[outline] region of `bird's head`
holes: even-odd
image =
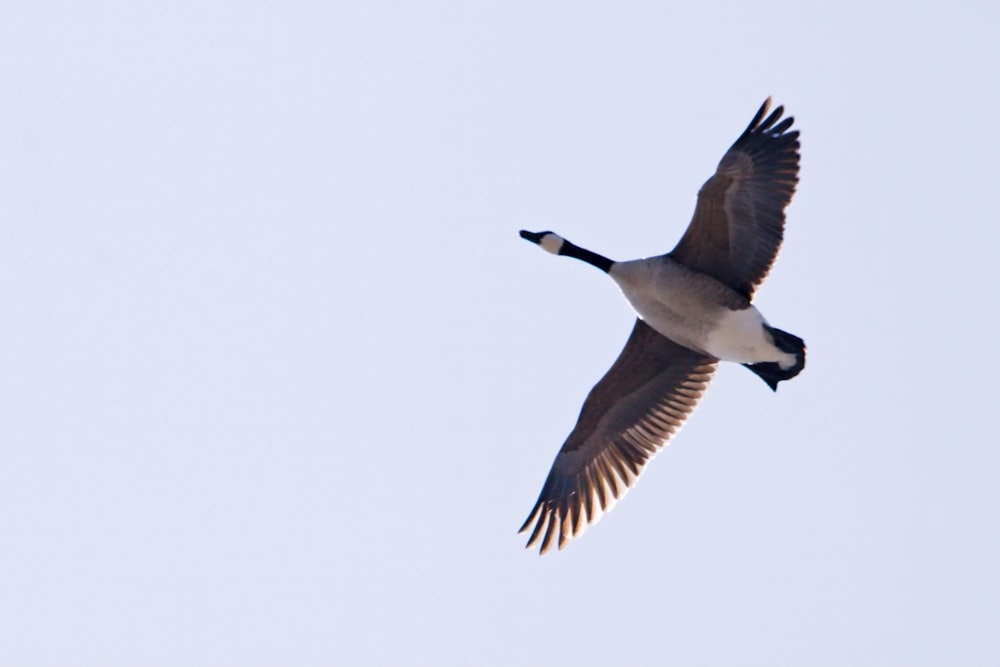
[[[553,254],[558,255],[563,247],[565,240],[557,234],[551,231],[537,232],[530,232],[522,229],[519,233],[522,238],[538,245],[545,250]]]

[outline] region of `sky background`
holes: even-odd
[[[0,17],[0,665],[995,665],[1000,663],[1000,455],[996,425],[1000,142],[1000,8],[993,2],[440,2],[6,2]],[[588,390],[618,355],[634,319],[614,284],[590,266],[549,256],[516,236],[519,229],[549,229],[618,260],[671,250],[689,221],[697,190],[768,94],[793,114],[802,133],[801,183],[789,210],[784,250],[755,302],[771,323],[807,339],[809,367],[775,394],[742,367],[723,366],[693,417],[615,510],[564,551],[540,558],[516,535]]]

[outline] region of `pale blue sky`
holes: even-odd
[[[996,212],[1000,61],[996,3],[560,2],[6,3],[0,18],[0,665],[994,665],[1000,662],[1000,455],[996,430],[999,227]],[[782,254],[756,302],[772,323],[806,338],[810,365],[775,395],[744,368],[723,367],[688,425],[611,514],[563,552],[540,558],[516,534],[587,391],[618,355],[633,318],[611,281],[588,266],[547,255],[516,237],[519,228],[549,229],[619,260],[673,248],[690,217],[697,189],[767,95],[784,104],[802,132],[802,169]]]

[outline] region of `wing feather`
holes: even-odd
[[[716,278],[749,299],[770,270],[782,243],[785,219],[784,210],[792,198],[798,181],[799,151],[798,131],[789,131],[794,121],[792,116],[779,121],[784,111],[781,105],[765,118],[771,101],[768,97],[747,128],[722,158],[715,173],[701,188],[693,218],[681,240],[670,254],[673,258],[691,268]]]
[[[616,362],[592,390],[585,401],[576,425],[558,453],[536,503],[519,532],[531,530],[527,548],[539,544],[543,555],[557,542],[560,548],[611,509],[636,481],[649,461],[679,429],[696,405],[716,369],[717,360],[680,346],[659,334],[641,320],[637,320],[632,333]]]

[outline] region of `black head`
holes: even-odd
[[[520,230],[519,234],[521,238],[532,242],[536,244],[540,244],[543,237],[548,234],[554,234],[550,231],[536,232],[532,232],[525,230]]]
[[[545,250],[554,254],[560,254],[565,242],[563,238],[551,231],[533,232],[522,230],[519,233],[522,238],[538,245]]]

